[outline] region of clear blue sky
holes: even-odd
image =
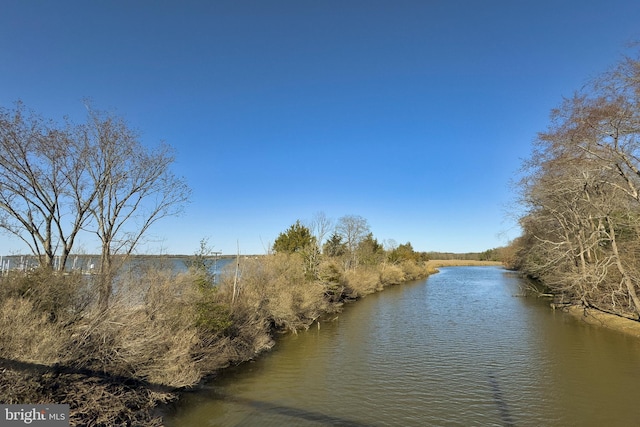
[[[640,40],[640,2],[628,0],[588,1],[515,0],[367,1],[256,0],[250,1],[55,1],[3,0],[0,16],[0,104],[6,108],[19,99],[42,115],[58,119],[65,115],[84,121],[83,97],[91,98],[96,108],[115,110],[142,132],[145,145],[163,140],[176,148],[178,156],[174,171],[187,179],[194,193],[184,216],[159,222],[143,251],[192,254],[205,236],[216,250],[235,254],[237,241],[242,253],[263,253],[279,234],[298,219],[307,220],[318,210],[335,219],[348,214],[364,216],[378,240],[410,241],[416,250],[467,252],[502,246],[520,233],[507,213],[514,198],[510,184],[537,133],[546,129],[550,108],[628,53],[628,42]],[[0,234],[0,255],[22,250],[19,242]],[[98,246],[87,242],[81,249],[91,252]]]

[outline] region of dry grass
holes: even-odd
[[[404,271],[401,266],[390,264],[381,264],[380,271],[380,281],[383,286],[393,285],[397,285],[402,283],[406,280]]]
[[[64,356],[71,339],[70,335],[59,323],[50,321],[50,315],[34,308],[34,302],[24,298],[10,297],[0,303],[0,357],[8,359],[16,359],[27,362],[46,364],[59,363]]]
[[[153,414],[153,408],[157,402],[167,402],[175,398],[174,394],[152,389],[134,382],[83,373],[63,372],[43,366],[22,366],[16,364],[0,368],[0,395],[4,404],[23,404],[27,402],[34,404],[70,403],[69,425],[73,427],[78,426],[162,426],[162,421],[158,416]]]
[[[199,383],[203,375],[201,362],[196,356],[207,345],[195,321],[198,304],[206,297],[193,286],[193,278],[187,274],[176,276],[164,270],[135,276],[135,280],[120,284],[109,308],[105,312],[90,305],[76,303],[86,297],[84,288],[78,286],[75,297],[69,286],[51,287],[50,283],[61,283],[65,277],[48,277],[41,272],[11,280],[3,280],[3,294],[0,299],[0,357],[4,358],[0,380],[0,401],[17,403],[34,402],[71,404],[72,425],[158,425],[159,421],[151,415],[155,404],[176,396],[169,391]],[[47,293],[54,306],[41,296]]]
[[[383,290],[383,285],[380,280],[380,274],[378,269],[362,267],[354,270],[347,270],[344,274],[347,285],[346,296],[349,298],[359,298],[372,293]]]
[[[191,356],[191,349],[197,344],[199,337],[194,321],[195,305],[200,297],[187,275],[176,276],[167,271],[157,271],[151,274],[140,276],[138,280],[121,286],[108,310],[102,311],[95,309],[88,312],[75,325],[74,342],[70,350],[73,357],[69,362],[81,367],[108,372],[113,375],[124,376],[178,388],[196,384],[202,376]]]
[[[400,263],[400,265],[404,273],[405,281],[416,280],[427,276],[432,273],[427,263],[417,262],[406,260]]]

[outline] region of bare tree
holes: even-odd
[[[324,212],[320,211],[314,214],[310,222],[308,227],[316,238],[316,243],[320,251],[322,251],[323,243],[325,238],[331,231],[333,227],[333,222]]]
[[[396,250],[398,248],[398,244],[396,240],[394,239],[385,239],[383,242],[384,249],[389,252]]]
[[[17,103],[15,110],[0,109],[0,211],[0,228],[20,238],[38,258],[41,266],[53,269],[56,254],[60,254],[59,270],[63,270],[77,235],[86,221],[89,207],[93,200],[95,193],[85,186],[85,176],[82,169],[84,148],[76,138],[75,130],[71,124],[61,127],[26,110],[22,103]]]
[[[89,109],[89,118],[86,130],[87,140],[91,142],[91,151],[87,157],[87,168],[93,186],[96,190],[96,199],[90,211],[94,221],[94,231],[101,243],[100,288],[99,305],[106,307],[112,292],[113,278],[115,270],[114,259],[115,255],[130,255],[151,226],[162,218],[180,213],[191,192],[184,180],[175,176],[169,169],[174,159],[171,147],[164,144],[154,149],[149,149],[140,143],[138,134],[128,127],[123,118]]]
[[[355,267],[357,264],[357,249],[359,244],[370,232],[369,226],[366,219],[358,215],[347,215],[340,218],[336,226],[336,232],[343,237],[347,250],[350,256],[347,267]]]
[[[171,174],[170,167],[174,160],[172,148],[164,144],[152,150],[142,145],[137,134],[128,127],[122,118],[89,109],[88,122],[83,125],[75,125],[66,120],[62,126],[46,120],[26,110],[19,102],[14,110],[0,109],[0,228],[20,238],[38,258],[41,266],[53,269],[55,257],[61,257],[57,267],[62,271],[80,231],[86,230],[95,234],[100,240],[101,252],[99,303],[105,308],[112,292],[112,279],[115,271],[114,256],[131,254],[151,226],[161,218],[179,213],[191,193],[185,181]]]

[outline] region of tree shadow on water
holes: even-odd
[[[261,412],[266,413],[285,416],[300,420],[314,422],[325,425],[351,427],[374,427],[374,425],[330,415],[319,412],[311,411],[294,407],[281,405],[269,402],[235,396],[229,396],[218,394],[219,398],[225,401],[230,402],[249,407]]]
[[[488,380],[493,394],[493,398],[499,412],[501,421],[505,427],[515,427],[515,423],[511,414],[508,406],[504,398],[501,390],[496,376],[494,372],[491,369],[488,373]]]

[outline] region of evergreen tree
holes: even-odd
[[[357,257],[363,264],[368,265],[376,265],[381,262],[384,255],[384,250],[382,245],[374,238],[372,233],[369,233],[363,240],[359,242],[357,250]]]
[[[336,233],[334,233],[326,242],[323,247],[323,253],[328,256],[333,257],[338,257],[344,255],[346,252],[346,245],[342,240],[342,236]]]
[[[301,224],[298,219],[295,224],[291,225],[285,232],[280,233],[273,246],[273,250],[278,253],[293,253],[300,252],[304,249],[315,244],[315,238],[307,227]]]

